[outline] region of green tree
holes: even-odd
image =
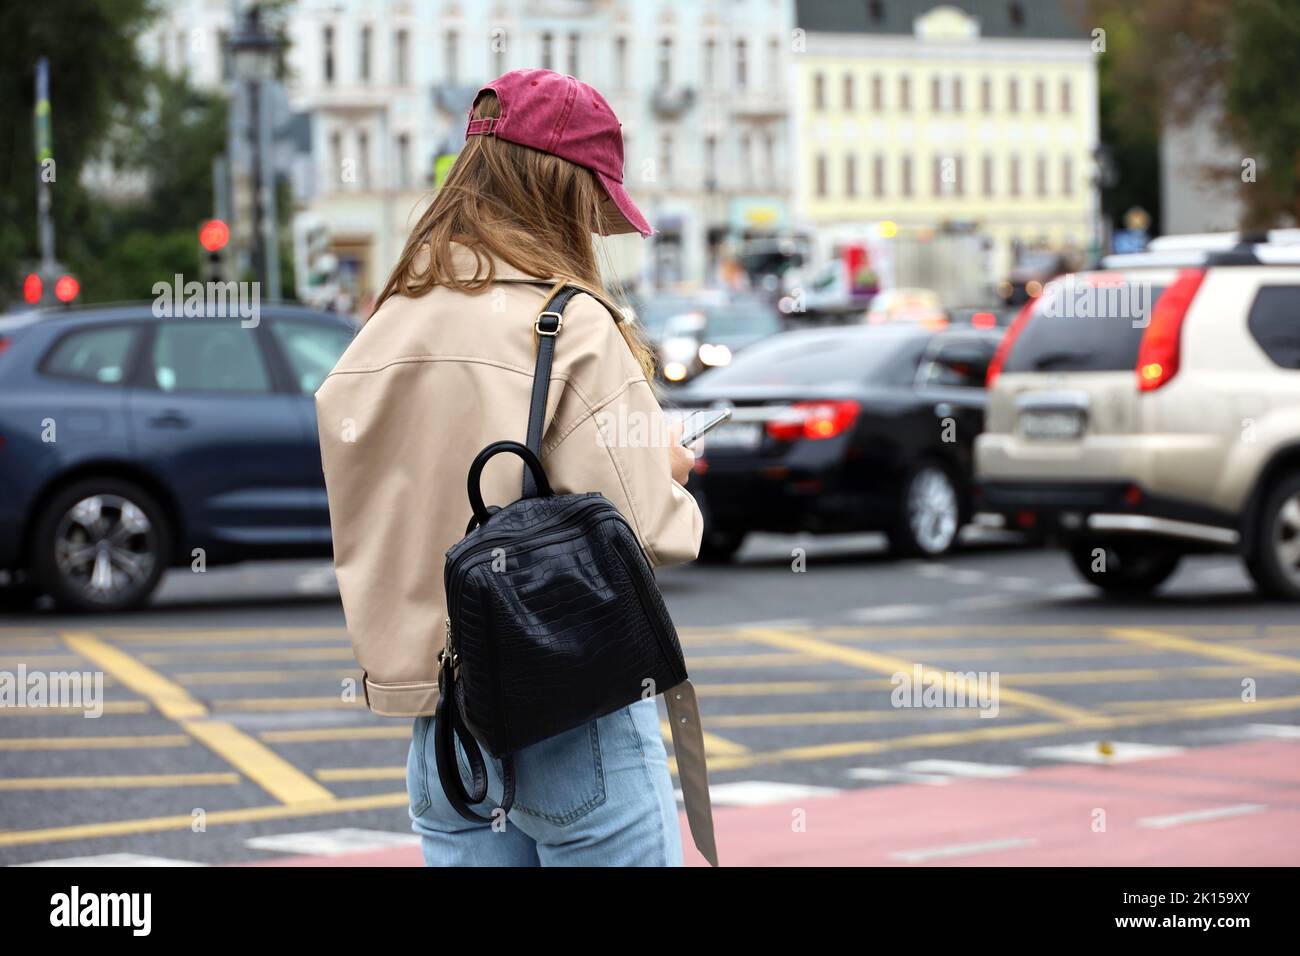
[[[39,3],[0,3],[0,62],[5,64],[0,86],[0,266],[0,309],[17,296],[20,266],[39,255],[36,221],[36,167],[32,116],[35,94],[35,65],[40,56],[49,58],[54,177],[51,189],[58,256],[68,259],[69,238],[83,228],[92,204],[79,180],[86,161],[95,155],[112,122],[115,108],[139,104],[142,70],[136,39],[153,15],[149,0],[43,0]]]
[[[1242,228],[1255,229],[1300,219],[1300,118],[1290,95],[1300,75],[1300,0],[1146,0],[1140,4],[1125,0],[1091,0],[1088,16],[1107,30],[1107,49],[1101,66],[1103,129],[1138,152],[1136,171],[1151,165],[1160,131],[1166,123],[1182,124],[1199,115],[1212,115],[1224,140],[1235,145],[1230,154],[1196,171],[1204,178],[1232,189],[1244,205]],[[1256,182],[1243,181],[1242,160],[1255,160]]]

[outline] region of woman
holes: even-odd
[[[427,212],[416,225],[370,319],[316,395],[340,592],[370,709],[387,716],[416,716],[407,772],[411,816],[428,865],[681,865],[682,853],[677,811],[653,697],[515,754],[518,793],[507,819],[489,811],[501,798],[500,763],[489,759],[488,826],[469,823],[451,809],[437,775],[431,722],[437,699],[436,672],[446,613],[442,579],[444,552],[462,537],[470,514],[464,484],[473,457],[493,440],[524,439],[535,356],[534,321],[552,294],[567,283],[587,290],[569,302],[557,340],[542,453],[543,466],[556,493],[601,492],[628,518],[652,563],[663,565],[695,558],[702,530],[701,513],[683,486],[694,460],[690,452],[667,440],[650,382],[651,358],[635,331],[602,293],[592,233],[652,232],[622,187],[623,147],[619,122],[600,93],[572,78],[543,70],[511,71],[480,91],[471,111],[465,147]],[[484,500],[502,505],[518,497],[522,465],[496,458],[482,481]]]

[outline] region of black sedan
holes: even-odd
[[[776,335],[749,348],[725,368],[713,370],[673,394],[673,403],[686,416],[714,407],[733,407],[732,420],[709,434],[688,486],[700,502],[707,521],[701,559],[721,562],[732,557],[749,531],[830,533],[884,530],[897,554],[932,558],[947,552],[972,514],[972,444],[983,423],[986,371],[1002,332],[970,329],[931,331],[911,324],[798,331]]]

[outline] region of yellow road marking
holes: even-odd
[[[241,663],[264,662],[323,661],[351,661],[355,658],[349,647],[313,647],[309,648],[297,648],[209,651],[185,651],[171,652],[167,651],[145,652],[138,654],[138,659],[149,663],[194,662],[237,662]]]
[[[83,707],[23,707],[19,708],[0,708],[0,717],[25,716],[58,716],[84,718],[87,709]],[[149,702],[134,700],[132,701],[121,701],[103,702],[98,705],[104,715],[134,715],[150,713],[152,709]]]
[[[403,722],[394,726],[329,728],[273,731],[269,731],[259,734],[260,739],[269,743],[299,743],[330,742],[348,740],[383,739],[410,739],[412,735],[412,728],[409,722]]]
[[[314,773],[318,779],[328,782],[348,782],[394,780],[406,780],[406,769],[403,765],[394,767],[328,768],[318,769]]]
[[[62,637],[72,648],[145,698],[165,716],[178,722],[184,730],[284,804],[332,799],[333,795],[306,774],[276,754],[263,744],[229,723],[208,719],[208,709],[179,685],[140,662],[125,652],[88,633],[68,632]]]
[[[274,641],[286,642],[316,640],[324,637],[337,637],[346,642],[347,636],[345,629],[334,627],[264,628],[251,627],[247,628],[206,629],[177,629],[167,628],[154,630],[106,628],[100,628],[101,632],[114,640],[129,644],[223,643],[269,642]]]
[[[1163,652],[1148,647],[1117,645],[1112,642],[1093,643],[1089,642],[1033,645],[944,648],[926,648],[926,652],[942,660],[1012,660],[1042,658],[1055,659],[1103,657],[1150,656]],[[886,649],[883,653],[902,656],[911,653],[915,648]]]
[[[806,655],[777,652],[772,653],[737,654],[733,655],[691,655],[688,660],[689,669],[693,673],[699,670],[739,668],[770,668],[800,666],[817,663],[817,658]]]
[[[949,732],[915,734],[901,737],[795,747],[744,755],[716,757],[709,761],[712,770],[728,770],[788,762],[807,762],[904,750],[954,746],[983,741],[1033,738],[1086,729],[1108,730],[1209,719],[1229,715],[1236,716],[1244,706],[1252,708],[1252,712],[1300,711],[1300,695],[1247,705],[1232,700],[1163,709],[1159,711],[1119,716],[1096,715],[1077,722],[1059,721],[1000,726]]]
[[[907,709],[844,711],[825,711],[749,714],[710,715],[707,722],[714,727],[749,728],[776,726],[814,726],[847,725],[886,722],[927,722],[933,720],[963,720],[980,719],[980,712],[973,708],[943,708],[922,710],[911,708]],[[1020,716],[1020,710],[1009,707],[1000,707],[999,717]]]
[[[329,696],[253,698],[236,698],[220,699],[211,701],[214,710],[227,711],[288,711],[326,709],[351,709],[365,706],[363,700],[347,701],[338,694]]]
[[[1198,640],[1166,631],[1140,628],[1110,628],[1107,633],[1117,639],[1136,643],[1163,651],[1172,651],[1272,670],[1300,674],[1300,659],[1235,645],[1225,645]]]
[[[87,789],[151,788],[226,785],[239,785],[241,777],[232,771],[210,773],[77,776],[18,778],[0,779],[0,791],[33,791]]]
[[[0,751],[33,751],[156,748],[189,746],[193,741],[184,735],[170,735],[51,737],[0,738]]]
[[[404,792],[352,798],[334,799],[291,805],[276,805],[207,812],[204,823],[209,826],[291,819],[330,814],[343,814],[368,810],[404,807],[408,805],[408,795]],[[0,847],[48,843],[75,840],[138,835],[144,833],[192,829],[193,816],[184,815],[82,824],[43,829],[0,832]]]
[[[788,631],[769,629],[750,628],[746,633],[771,646],[802,653],[869,671],[890,675],[901,673],[911,675],[916,667],[921,667],[926,679],[940,681],[945,690],[960,692],[968,699],[975,699],[975,689],[962,674],[941,670],[901,658],[859,648],[846,647]],[[999,700],[1050,716],[1071,720],[1081,720],[1092,716],[1086,709],[1028,692],[1002,686],[999,682]]]
[[[66,642],[72,649],[148,701],[164,716],[173,720],[182,720],[206,716],[206,709],[184,689],[161,674],[142,664],[128,654],[88,633],[68,632],[63,635]]]
[[[702,736],[707,756],[711,757],[715,755],[734,755],[748,753],[749,748],[716,735],[707,731],[703,731]],[[672,727],[667,721],[660,721],[661,733],[665,740],[671,742],[672,736]]]
[[[315,681],[336,681],[343,678],[351,677],[360,680],[362,672],[354,667],[333,669],[308,669],[285,671],[213,671],[179,672],[172,675],[173,679],[184,685],[221,685],[299,683]]]

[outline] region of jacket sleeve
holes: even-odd
[[[568,379],[565,388],[569,401],[563,402],[543,444],[543,458],[550,482],[558,493],[602,492],[631,523],[652,565],[661,566],[691,561],[698,555],[703,529],[702,515],[694,497],[671,477],[667,424],[655,396],[608,312],[588,297],[580,297],[570,308],[582,317],[572,324],[567,314],[563,335],[575,334],[569,345]]]

